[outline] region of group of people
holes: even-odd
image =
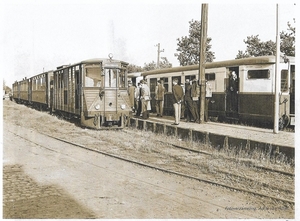
[[[151,109],[150,99],[151,100],[150,94],[150,90],[145,80],[141,80],[136,87],[131,83],[133,82],[129,82],[128,93],[130,101],[131,107],[136,116],[140,117],[140,116],[145,119],[148,119],[150,115],[149,112]]]
[[[178,80],[176,77],[173,81],[173,86],[172,90],[173,96],[173,105],[174,109],[175,121],[172,125],[179,125],[180,121],[180,119],[184,117],[184,113],[181,112],[187,111],[186,112],[186,121],[189,122],[193,121],[195,122],[199,122],[199,117],[197,105],[198,97],[199,97],[198,92],[197,81],[193,80],[191,83],[189,79],[186,80],[185,85],[180,85],[178,84]]]
[[[174,109],[175,121],[172,125],[179,125],[180,120],[184,114],[182,108],[185,107],[186,115],[186,121],[188,122],[192,121],[199,122],[199,118],[197,104],[198,99],[197,82],[196,80],[191,81],[191,82],[187,79],[184,86],[178,84],[178,80],[176,77],[173,81],[172,96],[172,101]],[[129,84],[128,91],[131,107],[136,116],[141,117],[145,119],[149,119],[149,112],[151,109],[151,105],[150,103],[151,99],[150,94],[150,90],[145,80],[141,80],[136,87],[130,81]],[[155,89],[155,94],[154,98],[156,103],[156,107],[157,117],[163,117],[164,97],[166,91],[162,80],[158,80],[157,85]]]

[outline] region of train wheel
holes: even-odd
[[[282,130],[288,126],[290,122],[290,118],[285,114],[283,115],[282,116],[279,120],[279,130]]]

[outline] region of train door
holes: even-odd
[[[291,117],[290,122],[291,120],[290,124],[292,125],[295,125],[295,65],[291,65],[291,69],[290,82],[290,119]]]
[[[28,80],[28,102],[31,103],[32,101],[32,80],[34,79],[31,78],[29,79]]]
[[[80,92],[81,86],[80,68],[82,68],[78,65],[76,66],[75,67],[75,77],[74,75],[75,79],[75,112],[76,114],[80,114],[80,108],[81,90]]]
[[[239,82],[239,67],[231,67],[227,69],[228,77],[225,81],[226,94],[225,99],[226,97],[226,109],[225,107],[226,113],[226,118],[232,120],[238,120],[239,116],[238,115],[238,102]]]

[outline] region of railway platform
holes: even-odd
[[[206,122],[202,124],[190,122],[186,122],[182,119],[179,125],[172,125],[174,122],[174,117],[170,116],[156,117],[156,114],[150,114],[150,119],[143,119],[135,117],[130,119],[130,126],[142,130],[147,130],[156,133],[161,133],[172,136],[176,136],[179,139],[196,141],[212,145],[217,148],[222,148],[226,146],[233,146],[253,149],[257,148],[270,153],[271,154],[276,154],[283,153],[288,157],[294,159],[295,155],[295,133],[291,132],[279,131],[278,135],[274,133],[272,129],[267,129],[247,126],[214,122]]]

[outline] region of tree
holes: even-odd
[[[166,57],[161,57],[161,60],[159,64],[159,69],[167,68],[171,68],[172,66],[172,65],[168,60]]]
[[[129,64],[127,68],[128,72],[128,73],[141,72],[142,72],[143,68],[142,70],[142,67],[134,65],[135,64]]]
[[[242,58],[246,58],[251,56],[246,52],[244,52],[240,50],[238,50],[238,54],[236,55],[236,59]]]
[[[153,61],[149,63],[144,63],[143,71],[148,71],[156,69],[157,67],[156,63]]]
[[[263,42],[259,39],[259,35],[253,36],[247,37],[247,40],[244,40],[244,42],[247,46],[247,47],[245,52],[239,50],[236,59],[241,58],[249,57],[253,56],[254,57],[268,55],[275,55],[276,51],[276,45],[273,41],[269,40],[270,41]]]
[[[159,67],[157,67],[157,63],[156,63],[153,61],[149,63],[144,63],[144,65],[143,70],[146,71],[157,69],[171,68],[172,66],[172,65],[168,60],[166,57],[161,57],[161,59],[159,63]]]
[[[246,37],[248,38],[244,42],[247,46],[245,52],[239,50],[237,56],[236,54],[236,59],[241,58],[249,57],[253,56],[254,57],[268,55],[275,55],[276,53],[276,43],[271,40],[264,42],[263,42],[259,39],[259,35],[253,36],[254,35]],[[280,34],[280,50],[284,55],[289,56],[295,56],[295,28],[293,28],[288,22],[288,31],[290,32],[286,32],[282,31]]]
[[[281,43],[280,44],[280,48],[281,52],[282,52],[287,56],[295,56],[295,28],[294,26],[293,28],[289,22],[287,23],[288,27],[287,32],[282,31],[280,34]]]
[[[191,65],[195,64],[199,64],[200,49],[201,27],[201,22],[196,20],[191,20],[193,21],[189,21],[189,36],[185,36],[177,39],[178,43],[177,44],[178,48],[176,49],[179,53],[174,54],[177,58],[181,66]],[[215,57],[214,52],[210,51],[211,47],[210,43],[212,39],[208,37],[207,39],[206,46],[206,62],[212,62]]]

